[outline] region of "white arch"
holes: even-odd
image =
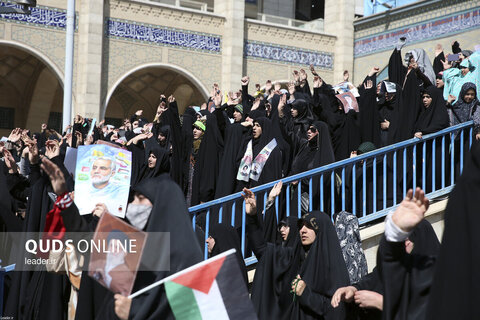
[[[162,68],[171,70],[180,74],[184,76],[193,83],[196,87],[202,93],[204,98],[207,99],[209,95],[208,91],[201,82],[198,78],[188,71],[178,66],[169,64],[161,63],[147,63],[139,65],[123,74],[113,85],[109,90],[104,103],[102,107],[101,114],[101,118],[105,118],[106,109],[111,98],[115,90],[118,86],[124,80],[130,75],[140,70],[153,67],[156,68]]]
[[[63,89],[64,86],[64,74],[52,60],[44,54],[36,49],[23,43],[7,40],[0,39],[0,46],[3,45],[9,46],[25,51],[38,59],[54,72],[58,79]]]

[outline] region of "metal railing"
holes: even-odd
[[[414,138],[347,159],[281,179],[285,201],[280,204],[278,196],[274,203],[277,222],[283,212],[285,217],[295,213],[299,218],[302,214],[302,199],[308,203],[308,211],[318,209],[331,215],[332,219],[334,214],[341,211],[349,211],[357,215],[361,226],[383,217],[398,205],[405,196],[407,190],[418,186],[425,190],[428,197],[432,199],[449,193],[454,186],[456,179],[463,170],[466,149],[470,149],[473,139],[473,122],[469,121],[422,137],[422,139]],[[234,225],[236,211],[241,211],[241,223],[234,226],[241,229],[241,249],[247,265],[255,263],[256,259],[246,245],[246,220],[245,205],[241,191],[206,203],[190,207],[189,212],[193,214],[192,222],[195,229],[198,214],[205,214],[204,232],[207,240],[209,233],[211,215],[215,212],[218,222],[222,222],[223,214],[227,212],[231,217],[231,224]],[[268,193],[278,180],[251,189],[258,200],[263,198],[263,208],[256,208],[260,210],[265,209]],[[318,185],[318,191],[314,194],[314,180]],[[203,254],[208,257],[207,245]],[[297,211],[292,213],[292,206]],[[303,193],[301,185],[305,185]]]

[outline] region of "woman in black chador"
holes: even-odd
[[[264,242],[257,215],[255,195],[249,189],[244,189],[245,206],[248,217],[247,233],[255,254],[259,260],[252,289],[252,301],[260,319],[346,319],[346,311],[343,304],[333,310],[330,301],[337,288],[348,285],[349,281],[348,274],[334,227],[327,215],[319,211],[307,213],[298,222],[299,232],[297,236],[299,240],[296,246],[288,247]]]

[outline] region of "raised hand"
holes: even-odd
[[[56,140],[48,140],[45,144],[46,147],[45,156],[51,159],[57,156],[59,156],[60,152],[59,142]]]
[[[314,76],[314,79],[313,84],[314,88],[320,88],[323,84],[323,80],[318,76]]]
[[[278,181],[280,182],[276,183],[270,192],[268,198],[269,202],[270,201],[276,200],[274,199],[280,194],[282,190],[283,183],[282,181]]]
[[[372,68],[368,75],[369,76],[371,77],[377,74],[378,74],[379,70],[380,70],[378,66],[377,68],[376,66]]]
[[[373,82],[372,80],[368,80],[363,84],[365,89],[365,90],[369,90],[369,89],[373,88]]]
[[[15,143],[19,141],[22,135],[22,129],[18,128],[16,128],[12,130],[8,138],[8,141]]]
[[[307,75],[306,71],[304,69],[300,69],[300,80],[302,81],[306,80],[308,76]]]
[[[175,101],[175,97],[172,95],[171,94],[168,98],[168,103],[173,103]]]
[[[313,63],[312,65],[311,63],[309,67],[312,74],[313,75],[319,77],[318,73],[315,71]]]
[[[5,164],[9,170],[9,173],[18,173],[18,167],[12,155],[9,150],[8,151],[4,146],[0,147],[0,152],[3,152]]]
[[[243,193],[242,195],[245,200],[245,210],[247,214],[251,215],[255,215],[256,213],[256,201],[254,193],[249,189],[245,188],[243,188]]]
[[[135,113],[135,114],[137,117],[141,117],[143,115],[143,111],[141,108],[139,111],[138,109]]]
[[[32,141],[32,142],[27,144],[28,146],[28,151],[29,149],[28,155],[30,164],[37,164],[39,160],[39,156],[38,147],[36,143]]]
[[[290,81],[288,85],[288,90],[291,97],[295,92],[295,82],[291,81]]]
[[[58,166],[51,161],[45,157],[43,157],[42,162],[40,166],[42,170],[46,173],[50,180],[53,190],[56,195],[61,195],[67,192],[66,184],[65,179],[63,173]]]
[[[222,95],[220,91],[218,89],[215,93],[214,98],[214,103],[216,107],[220,107],[221,105],[222,99]]]
[[[241,85],[244,86],[248,86],[249,82],[249,80],[250,80],[248,76],[243,76],[245,77],[242,77],[241,81]]]
[[[412,189],[408,190],[405,198],[400,204],[392,216],[393,221],[399,228],[405,232],[410,232],[417,225],[423,220],[425,212],[428,210],[429,204],[429,199],[426,197],[424,192],[421,188],[417,187],[414,194]]]

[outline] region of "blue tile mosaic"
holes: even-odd
[[[56,29],[66,29],[66,24],[67,14],[65,10],[60,9],[38,6],[31,9],[31,15],[13,14],[1,14],[0,19],[8,20],[12,20],[21,23],[30,24],[48,27]],[[16,7],[21,8],[21,6],[9,3],[0,2],[0,6],[5,7]]]
[[[165,27],[141,24],[136,22],[111,19],[106,21],[108,25],[107,34],[108,36],[120,39],[125,39],[144,42],[185,48],[193,50],[197,50],[217,53],[221,53],[221,37],[219,36],[208,34],[198,33],[182,30],[172,29]]]
[[[359,39],[354,42],[354,56],[358,57],[378,52],[392,49],[400,37],[406,37],[408,44],[425,41],[467,31],[476,28],[480,27],[480,10],[477,9],[465,12],[443,17],[424,23],[414,25],[404,28]]]
[[[244,52],[245,56],[259,59],[272,60],[284,63],[309,65],[312,64],[315,66],[326,69],[333,69],[333,54],[324,52],[312,51],[293,47],[281,46],[250,41],[246,41]]]

